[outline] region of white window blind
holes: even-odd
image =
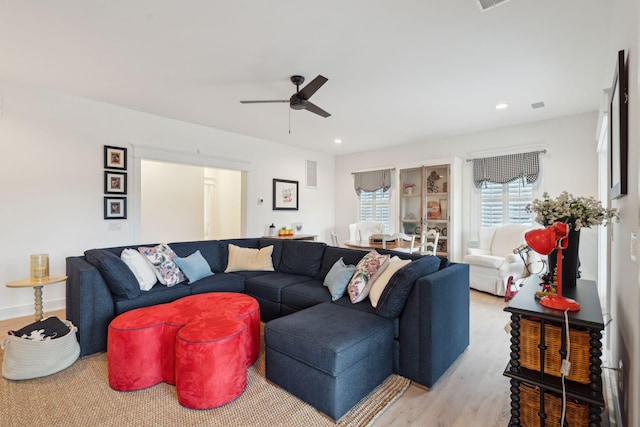
[[[533,184],[523,183],[521,179],[509,183],[501,184],[485,182],[480,190],[481,204],[481,228],[495,227],[504,224],[513,223],[519,223],[532,224],[532,214],[526,212],[525,207],[533,200]]]
[[[383,231],[386,232],[389,230],[390,222],[389,223],[390,215],[390,198],[389,191],[383,191],[383,188],[372,192],[361,191],[359,197],[359,202],[360,206],[359,213],[359,221],[376,221],[382,223],[384,226]]]

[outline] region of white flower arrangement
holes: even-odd
[[[584,227],[589,227],[604,224],[605,226],[618,219],[618,213],[616,208],[604,208],[601,203],[593,197],[577,197],[565,191],[555,199],[551,199],[547,192],[543,193],[543,200],[536,199],[526,206],[526,211],[536,213],[535,221],[544,226],[549,226],[559,221],[567,224],[572,229],[577,231]]]

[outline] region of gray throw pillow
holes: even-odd
[[[332,267],[326,276],[323,283],[329,290],[333,301],[337,300],[343,296],[346,290],[348,284],[355,271],[355,265],[345,265],[342,256]]]

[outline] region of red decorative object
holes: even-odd
[[[562,250],[567,248],[568,244],[568,227],[566,223],[557,222],[547,228],[531,230],[525,234],[525,239],[528,245],[536,252],[543,255],[549,255],[555,248],[557,255],[557,262],[556,283],[557,295],[553,296],[545,296],[539,301],[543,306],[559,310],[579,311],[580,307],[579,303],[572,299],[568,298],[562,296]]]
[[[185,297],[170,303],[135,309],[117,316],[109,326],[107,349],[109,385],[115,390],[124,391],[140,390],[163,382],[175,385],[179,404],[194,409],[208,409],[223,405],[238,397],[245,390],[247,382],[247,369],[258,357],[260,345],[260,323],[259,306],[256,300],[246,295],[234,293],[216,292]]]

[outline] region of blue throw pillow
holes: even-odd
[[[393,319],[399,317],[403,310],[410,293],[416,280],[421,277],[432,273],[438,271],[441,260],[436,256],[426,256],[414,261],[397,271],[392,277],[385,288],[378,302],[376,314],[386,318]]]
[[[326,276],[323,283],[329,290],[333,301],[337,300],[343,296],[346,290],[348,284],[355,271],[355,265],[345,265],[342,256],[332,267]]]
[[[187,257],[183,258],[177,256],[173,258],[173,261],[187,277],[189,285],[190,284],[200,279],[213,275],[210,265],[198,250]]]
[[[129,299],[137,298],[140,294],[140,288],[137,279],[129,267],[122,261],[120,257],[109,251],[101,249],[93,249],[85,252],[85,256],[88,262],[99,270],[113,294]]]

